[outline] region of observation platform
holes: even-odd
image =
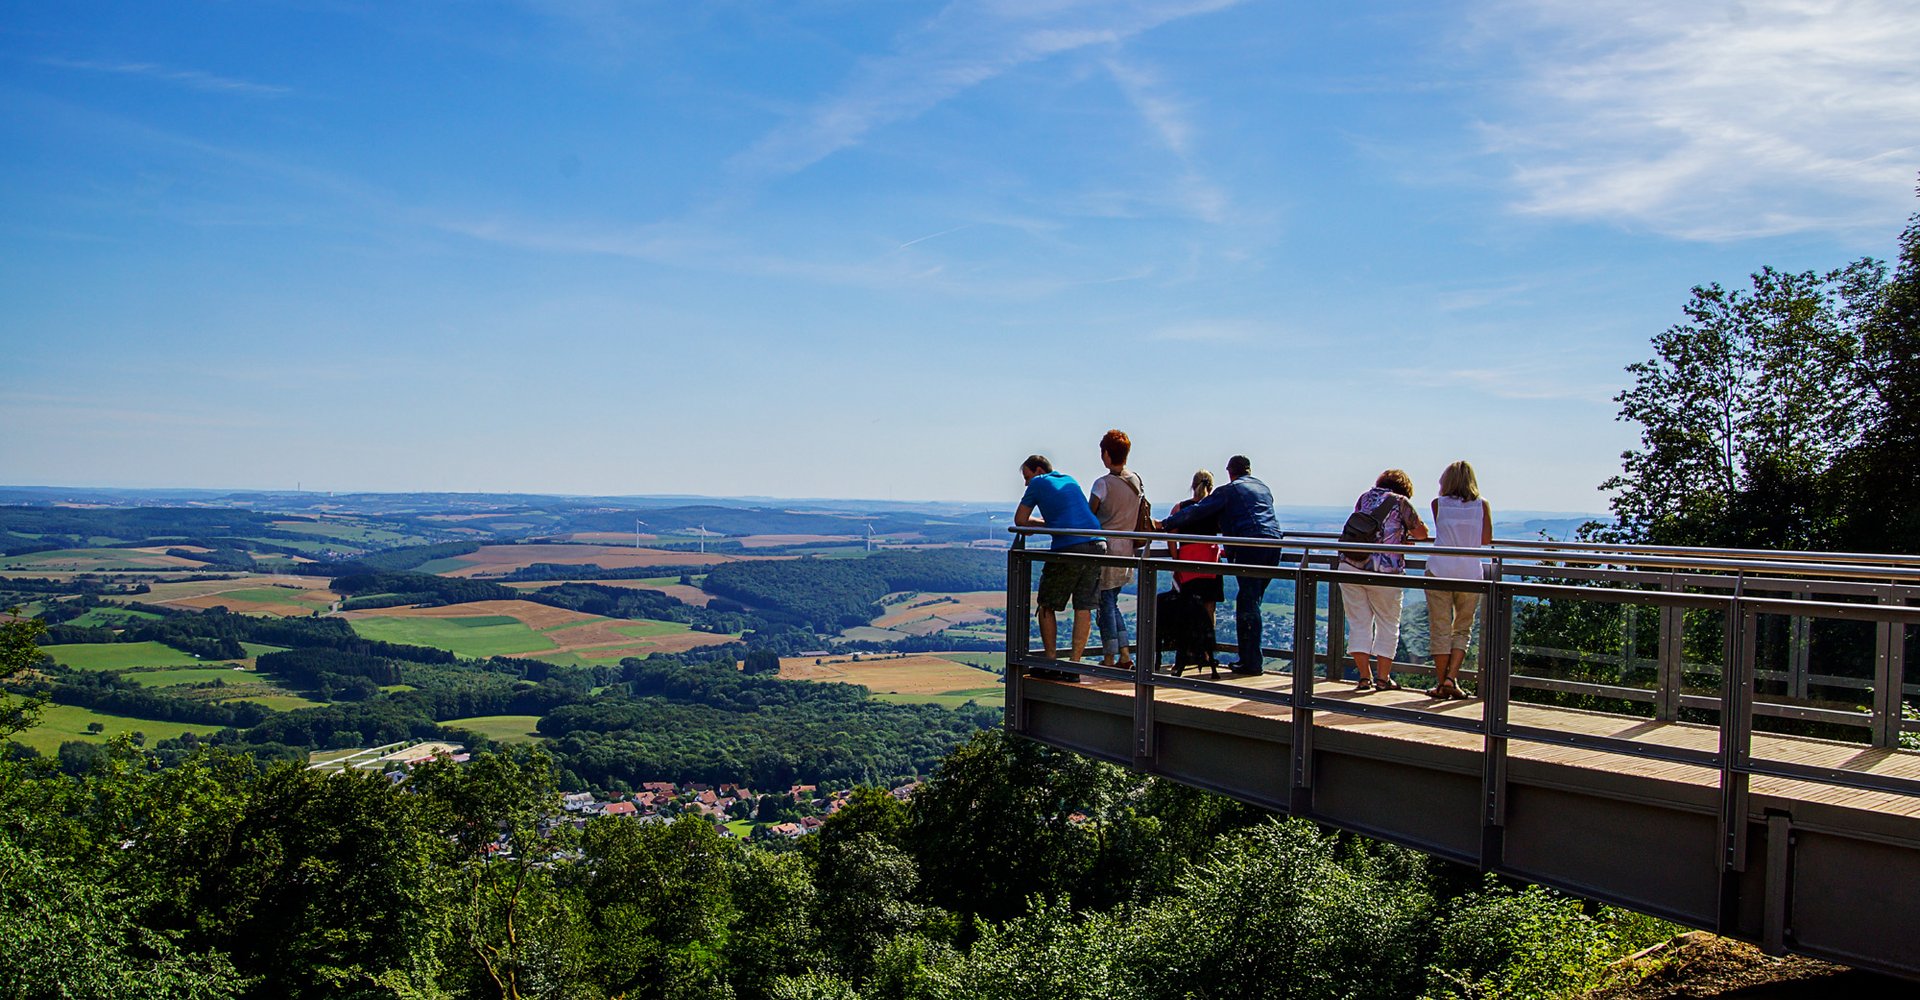
[[[1153,557],[1055,556],[1017,541],[1009,560],[1007,727],[1031,739],[1477,867],[1752,941],[1776,953],[1795,952],[1920,980],[1920,750],[1920,726],[1902,708],[1920,692],[1904,680],[1905,647],[1920,627],[1920,563],[1899,558],[1500,543],[1486,550],[1437,550],[1487,559],[1488,579],[1470,582],[1354,573],[1336,560],[1330,537],[1292,536],[1261,542],[1283,550],[1280,567],[1216,567]],[[1031,639],[1033,562],[1071,558],[1135,567],[1144,595],[1170,570],[1214,568],[1293,581],[1292,643],[1269,650],[1265,675],[1174,675],[1142,656],[1130,672],[1041,657]],[[1355,692],[1347,673],[1338,582],[1481,592],[1483,614],[1467,677],[1473,700],[1434,700],[1415,690]],[[1606,650],[1541,645],[1545,609],[1581,606],[1617,644]],[[1154,601],[1139,601],[1139,646],[1155,642]],[[1338,548],[1404,551],[1416,571],[1434,547],[1347,545]],[[1039,665],[1081,674],[1079,684],[1026,677]],[[1398,675],[1431,674],[1431,667],[1396,661]]]

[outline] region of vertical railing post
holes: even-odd
[[[1483,619],[1479,693],[1482,701],[1483,749],[1483,782],[1481,862],[1482,870],[1496,870],[1503,862],[1507,791],[1507,731],[1510,699],[1511,657],[1513,601],[1503,585],[1501,561],[1494,559],[1487,584],[1486,611]]]
[[[1141,546],[1136,603],[1136,648],[1134,652],[1134,683],[1135,767],[1152,772],[1157,757],[1154,704],[1155,689],[1154,672],[1159,658],[1157,641],[1157,572],[1146,563],[1146,546]]]
[[[1664,604],[1660,609],[1657,686],[1654,707],[1656,721],[1678,721],[1684,682],[1685,608]],[[1677,574],[1670,573],[1661,589],[1670,593],[1679,590]]]
[[[1289,782],[1289,813],[1296,816],[1311,815],[1313,810],[1313,706],[1317,643],[1318,582],[1312,578],[1308,562],[1308,552],[1303,548],[1295,574],[1295,587],[1292,674],[1291,737],[1291,764]]]
[[[1789,620],[1788,698],[1795,700],[1805,700],[1809,698],[1810,652],[1812,619],[1808,616],[1792,616]],[[1805,600],[1812,600],[1817,596],[1812,590],[1794,591],[1790,596]]]
[[[1873,745],[1879,747],[1898,747],[1903,730],[1905,625],[1897,622],[1883,621],[1875,624],[1876,641],[1874,671],[1872,735]],[[1903,588],[1891,584],[1878,596],[1878,603],[1904,606],[1908,602]]]
[[[1346,657],[1346,635],[1343,596],[1337,582],[1329,580],[1328,601],[1328,655],[1327,678],[1330,684],[1344,679],[1344,661]],[[1337,571],[1342,567],[1336,555],[1331,568]]]
[[[1025,709],[1023,699],[1023,668],[1021,664],[1029,650],[1031,626],[1031,564],[1025,553],[1025,535],[1015,535],[1009,550],[1007,573],[1008,582],[1005,651],[1004,655],[1006,702],[1003,723],[1010,732],[1023,732],[1025,727]]]
[[[1739,924],[1739,877],[1747,868],[1748,759],[1751,745],[1754,631],[1754,616],[1745,609],[1744,598],[1744,574],[1736,576],[1725,632],[1720,699],[1719,742],[1721,798],[1720,803],[1720,926],[1715,929],[1722,934],[1734,933]]]

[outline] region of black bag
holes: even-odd
[[[1396,493],[1389,493],[1381,502],[1369,510],[1352,512],[1343,526],[1339,542],[1377,543],[1381,541],[1386,519],[1398,505],[1406,501]],[[1364,564],[1370,553],[1344,551],[1339,554],[1345,561],[1358,565]]]
[[[1214,656],[1214,623],[1210,620],[1203,602],[1188,592],[1176,588],[1156,595],[1156,643],[1160,652],[1174,652],[1174,673],[1177,677],[1190,665],[1210,665],[1218,678],[1218,664]]]

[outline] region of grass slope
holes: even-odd
[[[80,740],[103,744],[109,737],[123,733],[142,732],[149,742],[176,737],[189,731],[204,735],[217,731],[220,727],[216,726],[146,720],[108,714],[81,707],[49,704],[44,707],[39,725],[16,735],[13,739],[46,755],[55,754],[63,741]],[[105,730],[99,734],[87,733],[86,728],[90,722],[101,722]]]
[[[58,663],[74,669],[87,670],[115,670],[140,667],[196,666],[204,663],[199,658],[160,643],[150,641],[133,643],[97,643],[49,645],[40,648]]]
[[[485,657],[553,649],[556,645],[516,619],[498,614],[468,618],[374,617],[355,620],[352,625],[356,633],[367,639],[444,648],[464,657]]]

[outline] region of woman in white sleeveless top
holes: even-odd
[[[1439,480],[1439,494],[1432,503],[1436,545],[1446,547],[1479,547],[1493,544],[1491,507],[1480,496],[1474,471],[1466,461],[1457,461],[1446,467]],[[1468,698],[1458,686],[1457,677],[1466,656],[1479,593],[1427,590],[1430,645],[1437,681],[1428,694],[1435,698]],[[1485,578],[1485,562],[1475,557],[1434,555],[1427,560],[1426,573],[1432,577],[1477,581]]]

